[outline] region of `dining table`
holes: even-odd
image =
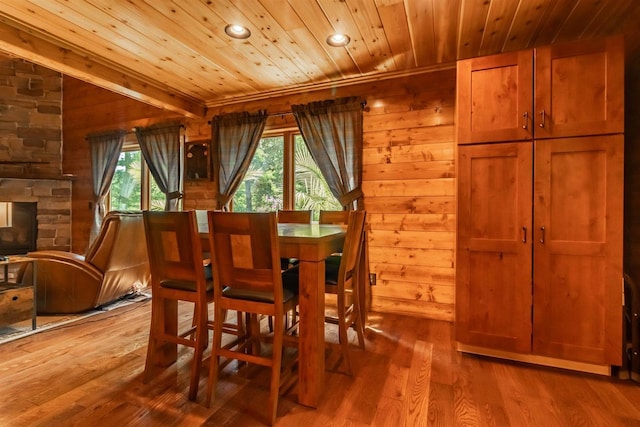
[[[342,251],[347,227],[342,225],[313,223],[307,224],[278,223],[279,248],[281,257],[299,259],[299,318],[298,363],[298,400],[300,404],[311,407],[317,407],[324,392],[325,380],[325,334],[324,330],[325,296],[325,259],[331,254]],[[208,224],[202,215],[198,215],[198,228],[204,248],[208,248]]]

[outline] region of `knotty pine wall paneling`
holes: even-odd
[[[295,121],[290,112],[292,105],[349,96],[360,96],[368,102],[364,114],[363,185],[368,230],[370,270],[377,275],[377,285],[371,288],[371,306],[373,310],[452,321],[454,309],[455,179],[454,149],[455,67],[448,69],[399,78],[382,80],[240,103],[232,103],[210,109],[203,119],[183,119],[186,126],[185,137],[187,141],[210,138],[209,120],[217,114],[265,109],[272,114],[267,123],[266,131],[296,129]],[[100,90],[84,88],[82,84],[69,87],[69,91],[80,92],[87,96],[95,91],[102,97],[96,107],[102,109],[104,114],[96,113],[90,106],[76,104],[71,112],[73,120],[68,123],[70,140],[64,142],[71,158],[65,158],[66,172],[86,176],[87,187],[78,192],[74,187],[74,208],[81,212],[74,216],[74,247],[82,248],[88,239],[91,211],[87,209],[91,190],[87,148],[84,138],[89,131],[132,127],[137,123],[162,121],[168,118],[165,112],[116,95],[106,95]],[[185,181],[183,209],[213,209],[215,205],[215,184],[213,180]],[[64,96],[75,97],[67,91]]]
[[[364,122],[364,166],[363,187],[368,214],[370,271],[377,275],[377,285],[372,288],[372,309],[444,320],[453,321],[455,225],[455,140],[454,119],[455,97],[455,70],[434,73],[402,86],[406,92],[388,96],[384,93],[378,93]]]
[[[375,310],[452,321],[454,296],[455,202],[455,133],[454,120],[455,98],[455,68],[420,75],[294,95],[225,106],[208,112],[208,119],[220,113],[266,109],[270,112],[290,112],[291,105],[346,96],[360,96],[368,102],[363,118],[364,136],[363,161],[363,188],[367,213],[370,269],[377,277],[377,285],[371,288],[371,308]],[[292,115],[277,115],[269,118],[266,130],[296,127]],[[202,200],[195,201],[186,190],[185,208],[207,208]],[[208,184],[198,181],[192,190],[200,194],[215,194]],[[186,127],[194,130],[197,124],[193,123]],[[211,131],[199,129],[198,135]]]
[[[93,215],[92,201],[93,195],[89,149],[86,139],[88,133],[121,129],[131,131],[136,126],[144,126],[178,117],[173,113],[146,104],[64,75],[63,82],[63,160],[62,165],[63,173],[74,175],[72,198],[72,235],[71,250],[76,253],[84,254],[87,248]]]

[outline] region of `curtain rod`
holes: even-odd
[[[83,139],[88,140],[89,136],[98,135],[107,135],[111,133],[115,133],[119,131],[124,131],[124,134],[127,135],[135,134],[136,127],[134,127],[127,131],[123,129],[108,130],[100,132],[92,133],[84,137],[86,138]],[[166,125],[168,126],[154,128],[157,129],[163,129],[172,127],[175,125]],[[187,128],[184,124],[180,124],[180,128],[185,129]],[[155,125],[152,125],[148,127],[151,127]],[[143,128],[144,130],[144,127],[140,127]]]
[[[280,116],[293,115],[293,112],[291,111],[284,111],[286,112],[271,113],[267,113],[268,118],[269,117],[276,116]],[[360,102],[362,110],[363,108],[364,110],[368,102],[365,100],[363,100]],[[207,123],[210,125],[211,125],[211,121],[210,119]]]
[[[173,124],[167,124],[163,126],[159,126],[159,124],[150,125],[145,127],[143,126],[139,126],[131,128],[131,131],[127,132],[128,133],[135,133],[136,129],[138,128],[145,129],[149,128],[158,129],[165,129],[174,127],[178,124],[174,123],[171,123]],[[186,130],[186,126],[180,122],[179,127]]]
[[[271,116],[278,116],[291,115],[293,114],[292,111],[284,111],[286,112],[274,113],[269,113],[266,115]],[[362,100],[360,103],[362,109],[365,109],[367,102],[366,100]]]

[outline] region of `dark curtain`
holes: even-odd
[[[361,188],[362,170],[362,103],[360,99],[355,97],[315,102],[305,105],[293,105],[292,110],[298,126],[311,154],[316,162],[336,199],[347,209],[361,208],[359,204],[363,196]]]
[[[109,191],[126,134],[124,130],[113,131],[93,134],[87,136],[89,147],[91,163],[93,194],[93,205],[94,215],[90,231],[89,244],[91,244],[97,236],[99,232],[105,212],[105,198]]]
[[[135,132],[142,154],[157,185],[166,196],[165,211],[178,211],[179,201],[183,195],[181,191],[182,185],[182,174],[180,166],[180,136],[182,125],[173,123],[169,124],[164,123],[144,128],[136,128]]]
[[[268,116],[266,111],[260,111],[252,115],[246,112],[222,115],[213,117],[211,121],[212,132],[213,174],[214,178],[217,182],[217,209],[229,210],[229,206],[234,194],[244,178],[262,135]]]
[[[363,103],[357,96],[316,102],[305,105],[292,105],[292,111],[307,146],[334,195],[346,210],[357,209],[364,210],[363,195],[361,186],[362,178],[363,118],[362,113]],[[358,276],[360,304],[363,309],[361,313],[363,324],[366,324],[366,313],[370,303],[371,294],[369,285],[367,286],[369,274],[368,259],[368,239],[366,229],[363,235],[363,245]]]

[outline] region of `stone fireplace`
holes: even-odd
[[[62,174],[62,74],[18,58],[7,57],[0,54],[0,201],[35,203],[37,227],[36,232],[36,248],[40,250],[53,249],[69,251],[71,246],[71,211],[72,177]]]
[[[64,179],[24,179],[0,178],[0,200],[15,202],[30,202],[35,203],[37,228],[36,233],[36,250],[57,250],[70,251],[71,243],[71,181],[68,177]]]
[[[37,203],[33,202],[13,202],[9,209],[12,213],[12,223],[8,227],[4,224],[0,228],[0,255],[7,255],[24,254],[36,250],[37,246],[36,242],[37,236]]]

